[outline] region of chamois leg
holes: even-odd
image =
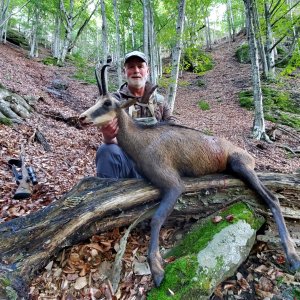
[[[272,213],[278,229],[279,235],[281,239],[286,256],[292,270],[296,270],[300,269],[300,258],[297,253],[293,242],[291,238],[281,211],[279,200],[263,185],[252,168],[251,168],[244,163],[243,160],[236,156],[229,160],[229,168],[234,174],[245,182],[252,189],[257,193],[268,206]]]
[[[151,271],[154,282],[157,287],[160,285],[164,277],[163,260],[160,254],[159,249],[159,236],[160,230],[165,221],[168,216],[172,211],[176,202],[176,201],[183,191],[183,187],[179,186],[168,188],[164,188],[162,191],[162,199],[160,204],[158,208],[154,214],[151,221],[151,236],[149,248],[148,258]]]

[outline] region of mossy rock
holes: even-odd
[[[251,63],[249,52],[249,48],[248,44],[241,44],[237,49],[235,53],[236,59],[237,57],[238,62],[246,64]]]
[[[0,124],[2,124],[8,126],[12,126],[13,123],[12,120],[4,116],[5,117],[0,117]]]
[[[51,57],[53,56],[49,56],[47,57],[42,60],[43,64],[48,65],[55,66],[59,63],[58,62],[57,58]]]
[[[181,64],[182,64],[184,70],[199,74],[201,75],[210,70],[213,69],[214,65],[212,57],[199,48],[195,47],[192,47],[185,49],[182,60]]]
[[[298,99],[294,99],[289,92],[281,91],[266,86],[262,88],[263,100],[263,106],[265,117],[268,120],[273,122],[287,125],[296,129],[300,131],[300,108],[298,102],[297,104]],[[254,110],[253,91],[251,90],[247,90],[239,92],[239,97],[240,105],[245,108],[249,110]]]
[[[165,279],[160,287],[152,289],[148,294],[147,300],[184,299],[208,299],[217,285],[228,277],[232,276],[240,264],[247,258],[255,240],[256,232],[264,222],[263,218],[258,216],[245,204],[241,202],[229,207],[221,213],[223,220],[218,223],[213,223],[210,218],[203,220],[192,229],[179,244],[168,253],[167,257],[171,256],[176,258],[174,262],[168,264],[165,269]],[[228,222],[225,218],[229,215],[233,216],[232,222]]]
[[[29,44],[27,40],[24,35],[20,32],[11,28],[7,30],[7,35],[6,40],[27,50],[29,49]]]

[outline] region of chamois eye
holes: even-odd
[[[109,100],[105,100],[103,104],[103,106],[104,106],[108,107],[112,105],[112,102]]]

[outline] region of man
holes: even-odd
[[[137,98],[137,104],[130,107],[128,111],[129,115],[138,122],[145,124],[154,124],[161,121],[173,121],[170,108],[164,100],[163,96],[155,92],[147,100],[142,97],[154,87],[147,81],[149,74],[149,70],[148,61],[144,53],[137,51],[129,52],[125,57],[124,66],[124,74],[127,82],[123,84],[120,88],[114,95],[118,100],[133,98]],[[98,148],[96,156],[96,162],[97,176],[103,178],[143,178],[138,172],[134,163],[122,150],[118,145],[116,137],[119,129],[117,119],[114,119],[101,129],[103,136],[103,144]]]

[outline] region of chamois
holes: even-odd
[[[225,139],[205,135],[199,131],[187,127],[165,124],[146,127],[136,124],[124,109],[135,103],[132,99],[120,102],[107,92],[105,73],[106,64],[102,67],[100,81],[96,72],[97,81],[101,97],[97,103],[80,115],[79,120],[84,125],[93,125],[102,126],[114,118],[118,119],[119,130],[117,136],[118,144],[135,162],[141,174],[161,190],[161,203],[151,219],[151,237],[149,247],[148,258],[155,285],[159,287],[164,277],[163,260],[159,251],[159,234],[161,227],[172,210],[178,198],[184,191],[184,187],[181,176],[196,177],[208,174],[223,172],[231,173],[243,181],[262,198],[269,207],[275,220],[287,259],[292,269],[296,270],[300,268],[300,259],[296,252],[294,244],[287,229],[278,200],[261,182],[254,171],[254,160],[250,154]]]

